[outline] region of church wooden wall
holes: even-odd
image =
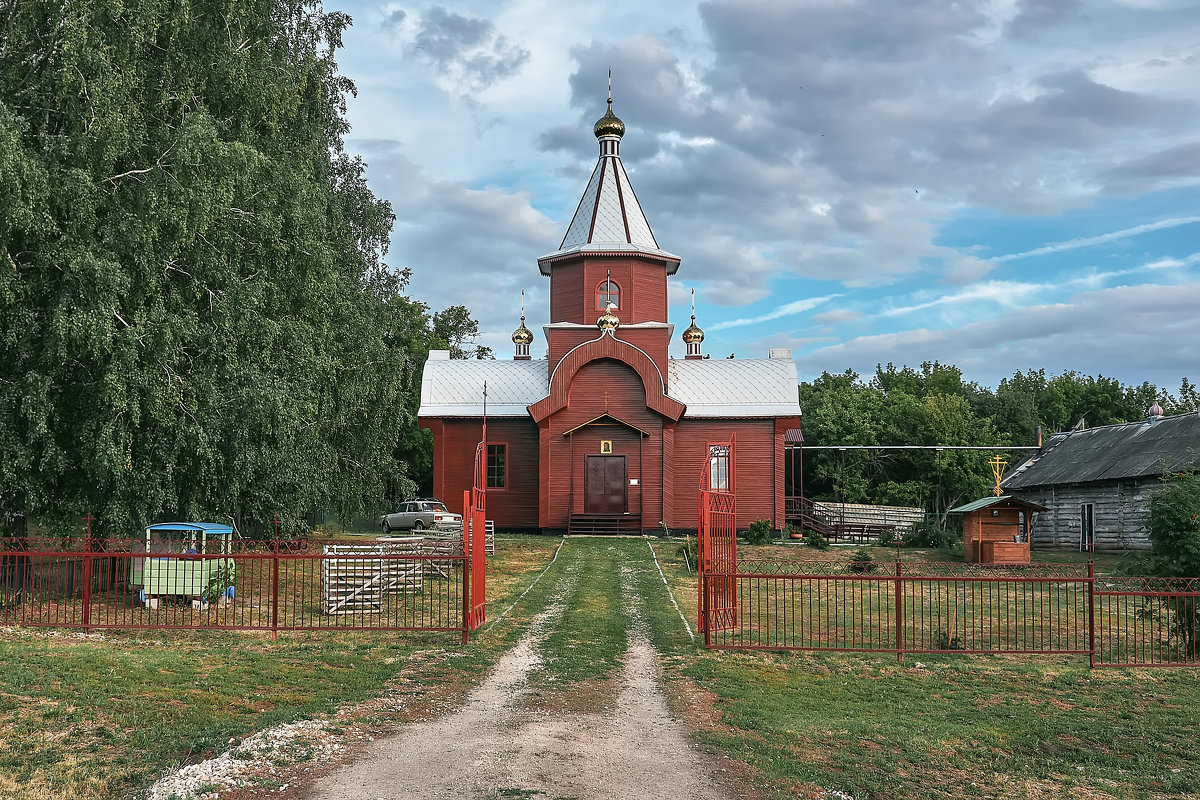
[[[709,445],[728,441],[731,433],[736,434],[734,473],[737,498],[737,528],[742,531],[758,518],[770,520],[774,529],[780,528],[783,521],[783,452],[782,432],[776,433],[776,419],[750,420],[689,420],[685,418],[675,426],[674,455],[674,511],[672,521],[668,523],[672,529],[693,530],[697,528],[697,502],[701,470],[707,461]]]
[[[533,530],[538,527],[538,427],[528,418],[493,418],[488,420],[488,441],[492,444],[506,444],[508,463],[505,489],[488,489],[486,518],[494,520],[497,527]],[[433,495],[455,512],[463,513],[463,492],[471,487],[476,446],[481,438],[481,419],[447,419],[421,421],[434,434],[433,473]]]
[[[570,503],[578,514],[583,512],[585,455],[600,454],[600,439],[613,439],[614,455],[626,455],[627,478],[639,478],[639,486],[627,488],[627,509],[634,513],[641,509],[644,527],[657,527],[662,511],[662,417],[646,407],[646,393],[639,376],[631,367],[614,359],[598,359],[581,367],[570,387],[567,407],[547,419],[547,433],[543,443],[541,468],[543,505],[540,524],[545,528],[565,529],[569,523]],[[562,434],[605,413],[609,414],[649,433],[648,438],[630,429],[610,426],[589,426],[569,437]]]
[[[1045,506],[1048,510],[1037,515],[1032,528],[1031,543],[1034,548],[1078,549],[1081,535],[1080,505],[1084,503],[1094,503],[1094,528],[1096,549],[1116,551],[1134,549],[1149,549],[1148,518],[1150,497],[1161,485],[1157,477],[1081,484],[1068,484],[1019,490],[1016,494],[1022,499]]]
[[[586,258],[578,261],[555,263],[552,268],[550,321],[555,322],[571,322],[581,324],[593,324],[602,311],[596,308],[596,288],[611,273],[611,278],[621,289],[621,304],[617,314],[625,325],[649,321],[667,322],[666,267],[661,264],[626,258]]]

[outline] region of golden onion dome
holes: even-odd
[[[683,332],[682,337],[683,341],[688,344],[699,343],[703,342],[705,335],[702,329],[696,325],[696,317],[692,314],[691,321],[691,325]]]
[[[612,101],[610,97],[608,101],[608,109],[605,115],[598,120],[594,126],[594,134],[598,139],[604,136],[615,136],[619,138],[623,136],[625,132],[625,124],[612,112]]]
[[[525,318],[522,314],[520,326],[513,332],[511,339],[515,345],[528,345],[532,343],[534,338],[532,331],[525,326]]]
[[[605,312],[602,316],[598,318],[597,323],[598,328],[602,331],[615,330],[620,326],[620,320],[616,315],[612,313],[616,308],[612,303],[609,303]]]

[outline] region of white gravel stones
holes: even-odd
[[[196,764],[186,765],[162,778],[150,788],[146,800],[213,800],[224,790],[253,787],[262,792],[283,791],[288,788],[285,775],[290,774],[293,766],[300,762],[315,766],[329,761],[345,751],[347,746],[342,735],[329,720],[315,719],[291,723],[255,733],[221,755]]]

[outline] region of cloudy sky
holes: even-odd
[[[470,306],[500,357],[510,357],[521,288],[527,292],[529,326],[538,332],[548,316],[548,281],[538,273],[536,258],[557,248],[597,157],[591,125],[605,110],[607,67],[613,66],[614,110],[628,125],[621,154],[660,245],[684,259],[670,291],[672,322],[686,327],[691,288],[712,356],[765,357],[768,347],[791,347],[804,379],[849,367],[870,374],[877,363],[949,362],[991,387],[1017,369],[1077,370],[1178,389],[1181,377],[1200,374],[1200,4],[1170,0],[762,0],[559,2],[531,0],[387,4],[326,0],[355,18],[338,63],[358,86],[347,147],[366,158],[372,188],[392,203],[397,217],[388,263],[413,268],[412,292],[435,309],[460,302]]]

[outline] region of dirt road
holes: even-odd
[[[578,558],[596,546],[574,542],[565,550],[564,569],[546,577],[563,583],[559,598],[538,616],[518,644],[503,656],[485,682],[472,692],[460,709],[440,718],[407,726],[390,737],[369,743],[354,762],[319,779],[304,796],[313,800],[386,800],[404,798],[480,798],[503,797],[586,798],[661,798],[665,800],[704,800],[744,795],[742,790],[690,741],[687,731],[672,715],[659,683],[658,657],[648,637],[642,614],[646,583],[633,580],[627,556],[604,563]],[[596,613],[610,613],[622,604],[624,649],[618,669],[605,678],[567,684],[564,703],[540,704],[530,678],[554,680],[546,674],[547,643],[561,638],[563,625],[580,625],[577,584],[582,580],[591,588],[582,594],[594,601],[597,591],[613,602],[596,604]],[[623,556],[636,550],[622,545],[614,551]]]

